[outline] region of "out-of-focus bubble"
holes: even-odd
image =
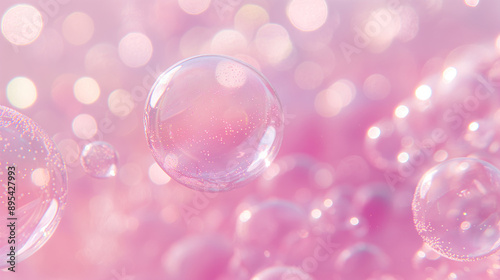
[[[79,145],[76,141],[72,139],[65,138],[61,140],[60,140],[56,143],[59,150],[61,154],[63,159],[67,166],[71,167],[79,165],[80,154],[81,154]]]
[[[251,207],[241,212],[238,217],[236,229],[237,242],[255,250],[266,250],[273,253],[280,252],[284,249],[288,248],[301,238],[301,232],[307,228],[306,215],[299,207],[292,203],[284,200],[270,200]]]
[[[356,192],[353,200],[355,209],[355,214],[359,216],[358,221],[360,219],[367,223],[368,229],[371,232],[386,230],[388,222],[395,216],[390,215],[393,213],[393,201],[394,199],[392,190],[387,184],[369,184],[361,188]]]
[[[229,55],[233,55],[245,52],[247,45],[247,40],[239,31],[226,29],[222,30],[215,34],[211,42],[211,52],[215,54]]]
[[[367,159],[377,168],[387,171],[391,170],[392,171],[397,170],[401,164],[407,162],[409,158],[404,159],[404,153],[403,155],[405,145],[412,145],[412,138],[406,136],[399,131],[393,121],[387,119],[383,119],[378,121],[368,128],[365,138],[365,151],[367,155]]]
[[[296,267],[277,266],[275,267],[271,267],[264,270],[260,272],[256,275],[251,278],[251,280],[288,280],[286,279],[292,280],[296,279],[305,280],[315,280],[311,276],[302,270]]]
[[[25,77],[16,77],[9,82],[7,86],[7,98],[10,103],[17,108],[24,109],[29,107],[33,105],[37,98],[37,90],[35,84],[29,79]]]
[[[27,45],[33,43],[39,36],[43,28],[42,14],[32,5],[24,4],[19,4],[9,8],[4,14],[2,18],[1,27],[2,33],[7,40],[12,44],[17,45]]]
[[[62,158],[49,136],[35,123],[30,119],[20,113],[0,105],[0,144],[3,148],[0,151],[0,216],[6,224],[0,228],[0,238],[5,241],[0,244],[1,261],[0,268],[4,268],[10,265],[11,246],[15,247],[15,261],[19,262],[29,257],[42,247],[51,237],[59,223],[66,203],[67,191],[67,185],[66,168]],[[8,240],[15,240],[15,244],[6,242]],[[12,223],[16,224],[12,227],[5,226]]]
[[[257,29],[263,25],[269,22],[269,16],[267,11],[263,7],[253,4],[246,4],[240,8],[234,17],[234,23],[235,29],[241,32],[247,38],[253,38],[254,35]]]
[[[348,80],[342,79],[334,83],[327,89],[322,91],[316,95],[315,102],[315,106],[316,110],[321,116],[326,117],[331,117],[335,116],[339,114],[343,108],[347,107],[354,99],[356,95],[356,89],[352,82]]]
[[[144,34],[136,32],[132,32],[134,33],[129,33],[121,39],[119,45],[118,50],[120,58],[124,64],[130,67],[135,68],[143,66],[148,63],[151,58],[153,51],[153,46],[149,38]]]
[[[179,241],[171,247],[164,257],[162,263],[168,274],[170,279],[197,280],[203,280],[216,279],[225,272],[229,263],[230,259],[233,254],[233,250],[228,239],[218,235],[201,235],[189,236]],[[192,266],[196,263],[196,269]]]
[[[379,7],[373,8],[368,5],[354,16],[353,21],[355,25],[354,30],[355,41],[358,46],[374,53],[381,53],[389,48],[401,29],[401,18],[400,11],[402,7],[401,3],[392,2],[391,4],[383,5]]]
[[[473,132],[471,131],[465,134],[462,140],[465,140],[465,144],[459,143],[456,148],[460,148],[471,153],[466,156],[469,157],[479,159],[488,162],[497,168],[500,168],[500,141],[499,136],[494,128],[497,122],[492,123],[490,119],[478,121],[478,129]]]
[[[180,7],[185,13],[193,15],[197,15],[202,13],[206,11],[210,5],[211,1],[212,0],[178,0],[178,3]]]
[[[352,186],[344,185],[339,185],[332,189],[324,195],[317,196],[314,201],[310,204],[309,208],[310,212],[311,234],[319,236],[325,236],[336,243],[335,248],[340,244],[348,244],[353,240],[363,238],[368,233],[369,225],[355,203],[353,195]]]
[[[96,141],[88,144],[83,148],[80,159],[81,164],[86,173],[93,177],[100,178],[105,178],[114,177],[117,173],[118,156],[114,148],[111,144],[104,142],[100,141]]]
[[[121,117],[126,117],[132,112],[135,107],[135,103],[132,96],[130,92],[122,89],[118,89],[112,92],[111,92],[108,98],[108,106],[110,111],[115,115]]]
[[[489,163],[474,158],[456,158],[444,162],[428,170],[421,179],[416,189],[412,205],[415,225],[417,230],[426,243],[443,256],[454,260],[465,261],[475,260],[489,255],[495,252],[500,245],[500,230],[497,226],[500,222],[500,211],[498,206],[500,199],[500,171]]]
[[[296,250],[303,247],[309,239],[305,239],[308,235],[307,215],[304,210],[294,203],[284,200],[271,199],[251,206],[244,204],[238,208],[235,233],[235,240],[238,250],[236,259],[239,263],[240,267],[254,273],[263,268],[269,266],[287,259],[295,259],[299,256],[303,256]]]
[[[263,60],[269,64],[274,65],[278,64],[287,58],[292,52],[293,46],[291,41],[287,30],[281,25],[272,23],[268,23],[259,28],[255,37],[255,44],[257,49]]]
[[[418,249],[414,256],[412,262],[415,269],[423,271],[423,270],[427,269],[432,266],[435,262],[437,260],[442,258],[441,256],[428,245],[424,242],[422,246],[419,250]]]
[[[73,91],[75,96],[78,101],[84,104],[91,104],[95,102],[99,98],[100,94],[100,89],[99,85],[93,78],[87,77],[82,77],[75,82]]]
[[[287,7],[287,15],[289,19],[293,26],[302,31],[313,31],[318,29],[325,24],[328,17],[328,6],[325,0],[292,0]]]
[[[433,140],[435,148],[449,139],[460,139],[464,132],[468,129],[468,125],[475,120],[488,118],[496,111],[500,101],[498,97],[498,86],[493,78],[488,75],[499,59],[498,53],[489,46],[485,45],[470,45],[457,48],[449,54],[442,67],[423,79],[415,88],[414,96],[407,99],[400,103],[398,107],[404,106],[409,110],[405,116],[394,118],[399,130],[421,142],[427,139]],[[437,130],[441,131],[442,139],[435,139]]]
[[[389,80],[384,76],[380,74],[371,74],[364,82],[363,87],[363,91],[366,97],[372,100],[381,100],[386,98],[390,94],[391,88],[391,84]]]
[[[157,162],[172,178],[185,185],[196,190],[215,191],[231,190],[257,177],[269,166],[279,150],[283,133],[283,113],[278,99],[273,89],[263,76],[247,65],[231,58],[218,56],[200,56],[182,61],[171,67],[158,78],[149,95],[146,103],[145,128],[150,147]]]
[[[400,29],[398,35],[397,34],[398,39],[404,42],[408,42],[415,38],[418,33],[420,28],[419,23],[420,22],[418,13],[410,6],[402,6],[399,14],[401,23]]]
[[[335,264],[336,269],[338,270],[342,277],[341,279],[354,279],[358,280],[365,279],[371,279],[373,276],[381,274],[387,270],[390,264],[390,258],[377,246],[367,243],[357,243],[345,249],[339,254]]]
[[[90,115],[86,114],[80,114],[74,118],[72,124],[72,128],[73,132],[78,138],[88,140],[86,139],[90,139],[95,136],[98,130],[97,123],[95,119],[95,118]]]
[[[468,124],[467,129],[461,139],[468,145],[463,147],[463,149],[480,150],[484,150],[488,148],[498,137],[498,133],[495,127],[497,123],[489,119],[480,119],[482,120],[473,121]]]
[[[88,42],[92,38],[94,31],[94,22],[90,16],[82,12],[74,12],[66,17],[62,25],[62,33],[64,37],[70,44],[75,45],[82,45]]]

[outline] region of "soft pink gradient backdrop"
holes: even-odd
[[[16,273],[0,272],[1,280],[140,280],[144,279],[197,280],[246,280],[266,269],[257,279],[279,279],[279,270],[298,277],[307,271],[315,279],[498,279],[500,263],[496,255],[471,263],[456,262],[441,257],[425,246],[414,228],[411,203],[417,182],[427,169],[446,158],[479,154],[487,161],[497,160],[492,146],[500,140],[498,129],[498,95],[500,39],[500,3],[495,1],[449,1],[435,0],[413,1],[347,1],[343,0],[311,1],[237,0],[190,1],[186,0],[87,0],[39,0],[23,2],[36,8],[43,16],[43,29],[35,40],[38,21],[32,16],[23,18],[18,28],[8,27],[0,38],[0,104],[15,108],[8,99],[7,84],[17,76],[29,78],[36,87],[37,97],[32,105],[19,111],[37,122],[58,145],[68,168],[69,192],[66,210],[58,229],[44,247],[28,259],[18,264]],[[245,187],[224,193],[200,193],[181,186],[158,171],[144,135],[143,114],[147,93],[158,75],[173,64],[190,56],[209,53],[234,56],[261,70],[275,88],[285,111],[285,129],[283,143],[277,159],[263,175]],[[86,144],[96,140],[109,142],[118,152],[118,175],[107,179],[96,179],[86,174],[80,165],[79,154]],[[478,74],[496,94],[462,115],[454,111],[480,84]],[[441,86],[442,74],[450,66],[458,70],[451,92]],[[402,121],[394,114],[396,107],[409,100],[409,119]],[[387,120],[389,129],[378,127],[381,137],[366,132],[382,119]],[[414,94],[423,83],[432,87],[432,98]],[[20,47],[5,39],[13,34],[21,41],[35,39],[32,43]],[[19,2],[0,1],[1,15]],[[433,141],[432,130],[441,127],[447,136],[444,142],[439,134]],[[83,77],[93,78],[77,90],[74,83]],[[419,97],[429,106],[429,110],[418,107]],[[389,164],[380,166],[380,155],[388,158]],[[472,131],[468,123],[480,123],[479,129]],[[420,144],[427,139],[435,142],[431,147]],[[451,122],[442,118],[452,109]],[[372,146],[370,135],[382,142]],[[421,161],[414,160],[419,153],[425,155]]]

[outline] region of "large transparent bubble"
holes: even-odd
[[[428,170],[421,179],[416,189],[412,205],[415,225],[417,230],[425,242],[437,252],[443,256],[454,260],[465,261],[475,260],[492,254],[500,247],[500,171],[490,164],[484,161],[472,158],[456,158],[444,162]]]
[[[212,191],[222,191],[236,188],[257,177],[269,166],[280,148],[283,133],[284,119],[280,102],[269,82],[253,68],[244,63],[228,57],[218,56],[198,56],[177,63],[162,74],[155,83],[147,99],[145,118],[145,131],[154,157],[163,170],[180,183],[197,190]]]
[[[12,258],[12,251],[15,251],[15,263],[24,260],[33,254],[47,242],[59,224],[66,201],[67,191],[66,167],[53,142],[41,128],[29,118],[9,108],[0,106],[0,212],[2,223],[0,230],[0,268],[12,267],[12,263],[8,263]]]

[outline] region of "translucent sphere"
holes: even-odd
[[[279,149],[283,135],[284,117],[279,100],[270,84],[263,76],[250,66],[229,57],[215,56],[199,56],[179,62],[160,75],[149,94],[146,105],[145,122],[145,132],[155,159],[162,169],[174,179],[188,187],[198,190],[209,191],[221,191],[234,189],[257,177],[271,164]]]
[[[456,158],[442,163],[428,170],[421,179],[416,189],[412,205],[415,225],[417,230],[426,243],[442,256],[455,260],[466,261],[475,260],[489,255],[495,252],[500,245],[500,171],[490,164],[481,160],[470,158]]]
[[[342,279],[372,279],[377,278],[371,278],[375,275],[379,275],[388,270],[391,260],[387,254],[375,245],[368,243],[361,242],[349,246],[342,251],[340,253],[335,261],[335,267],[340,274]]]
[[[272,252],[281,250],[285,248],[289,248],[299,240],[301,233],[307,229],[307,217],[304,211],[293,203],[283,200],[268,200],[247,209],[239,214],[236,227],[236,241],[249,246],[253,249],[264,249]]]
[[[407,136],[399,131],[392,120],[388,119],[382,119],[373,124],[367,131],[365,137],[364,146],[367,158],[376,168],[386,171],[387,170],[398,170],[403,163],[398,159],[398,155],[404,151],[405,145],[405,137]]]
[[[489,119],[497,109],[500,103],[498,92],[498,67],[500,60],[497,49],[488,44],[484,45],[471,44],[458,47],[449,53],[443,63],[443,67],[423,78],[415,89],[413,96],[404,100],[394,111],[394,119],[397,126],[402,132],[415,138],[420,141],[427,139],[434,141],[434,146],[438,146],[446,141],[453,141],[461,136],[468,128],[470,122],[480,119]],[[438,128],[441,132],[442,137],[435,137]]]
[[[29,257],[44,245],[52,235],[59,223],[66,203],[67,189],[66,167],[60,154],[57,150],[54,143],[37,124],[25,116],[11,109],[0,106],[0,215],[3,224],[0,229],[0,268],[11,267],[10,260],[11,246],[15,247],[16,263]]]
[[[81,164],[86,173],[94,177],[99,178],[105,178],[114,177],[117,173],[117,167],[118,159],[117,154],[113,146],[109,143],[100,141],[96,141],[86,145],[83,150],[80,158]]]

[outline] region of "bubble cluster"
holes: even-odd
[[[97,142],[92,142],[86,145],[83,150],[80,158],[81,164],[86,173],[94,177],[99,178],[105,178],[114,177],[117,173],[118,156],[113,146],[107,142],[99,141],[95,141]]]
[[[11,246],[15,246],[16,262],[26,259],[42,247],[50,238],[59,224],[66,203],[67,191],[66,167],[59,152],[55,149],[55,144],[41,128],[29,118],[9,108],[0,106],[0,214],[2,221],[7,221],[7,218],[15,218],[13,228],[5,226],[0,227],[0,269],[11,265],[7,261],[11,258],[7,255],[11,250]],[[8,238],[12,236],[12,228],[15,233],[15,243],[7,243]],[[11,200],[15,203],[7,205]],[[14,206],[10,210],[7,206]]]
[[[500,198],[500,171],[489,163],[478,159],[470,158],[456,158],[444,162],[430,169],[424,174],[416,188],[412,206],[416,228],[425,242],[436,251],[443,256],[454,260],[465,261],[475,260],[489,255],[495,252],[500,245],[500,210],[499,206]]]
[[[162,169],[174,179],[190,188],[207,191],[221,191],[234,189],[257,177],[271,164],[279,149],[283,134],[284,117],[279,100],[269,82],[257,71],[244,63],[228,57],[218,56],[198,56],[177,63],[162,74],[155,83],[147,99],[145,119],[145,131],[155,159]]]

